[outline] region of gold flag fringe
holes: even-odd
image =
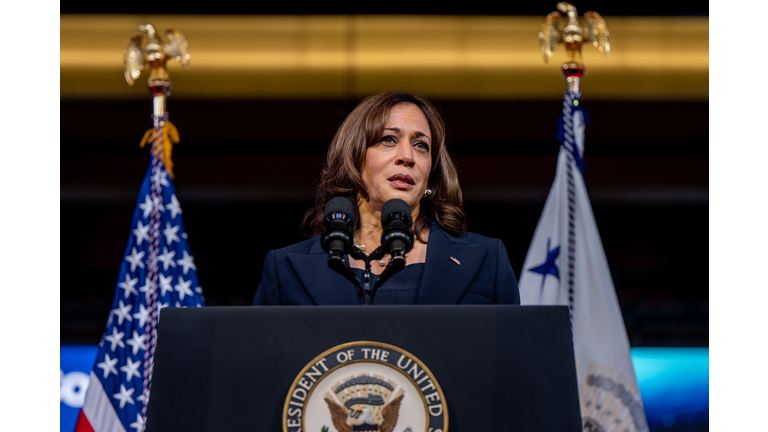
[[[143,148],[145,144],[154,142],[158,139],[162,139],[163,145],[155,147],[155,154],[157,157],[159,151],[159,147],[162,147],[163,154],[162,159],[171,178],[175,179],[172,169],[173,165],[171,158],[173,144],[177,144],[180,140],[177,128],[169,121],[165,121],[162,130],[150,129],[145,133],[140,143],[140,147]]]

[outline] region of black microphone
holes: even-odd
[[[412,249],[414,241],[414,234],[412,230],[412,217],[411,210],[407,203],[400,199],[393,199],[386,202],[382,208],[382,248],[384,253],[389,253],[391,257],[390,265],[395,269],[399,269],[405,266],[405,254]]]
[[[352,201],[346,197],[340,196],[332,199],[326,204],[324,215],[324,224],[321,236],[321,243],[323,250],[329,254],[329,265],[334,266],[333,262],[347,264],[344,260],[344,254],[349,253],[353,247],[353,229],[355,225],[354,208]]]

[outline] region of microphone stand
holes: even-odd
[[[362,282],[349,267],[342,256],[334,255],[329,255],[328,262],[329,267],[341,274],[361,289],[365,305],[373,305],[375,294],[378,288],[393,275],[402,269],[405,265],[405,255],[396,253],[372,287],[371,286],[371,267],[370,262],[381,258],[386,254],[382,247],[379,247],[369,255],[365,255],[363,252],[356,248],[349,252],[350,256],[365,262],[365,268]]]

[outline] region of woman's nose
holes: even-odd
[[[413,167],[415,163],[412,146],[409,141],[404,141],[399,144],[398,150],[398,155],[396,164],[399,165],[401,164],[409,167]]]

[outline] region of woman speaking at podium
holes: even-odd
[[[387,92],[368,97],[349,114],[332,140],[316,195],[316,205],[305,215],[301,231],[313,238],[267,254],[262,277],[254,299],[253,305],[363,305],[362,289],[329,267],[328,255],[321,244],[320,235],[323,230],[325,207],[331,199],[340,196],[349,198],[354,204],[354,247],[364,254],[376,250],[382,242],[382,207],[393,198],[403,200],[410,207],[413,224],[413,246],[407,254],[404,267],[385,281],[376,292],[373,304],[520,304],[518,286],[502,241],[466,232],[466,217],[462,210],[463,199],[456,170],[445,146],[445,130],[443,122],[434,105],[416,94]],[[370,271],[375,277],[383,272],[392,256],[386,255],[370,262]],[[362,279],[366,261],[344,255],[348,267]]]

